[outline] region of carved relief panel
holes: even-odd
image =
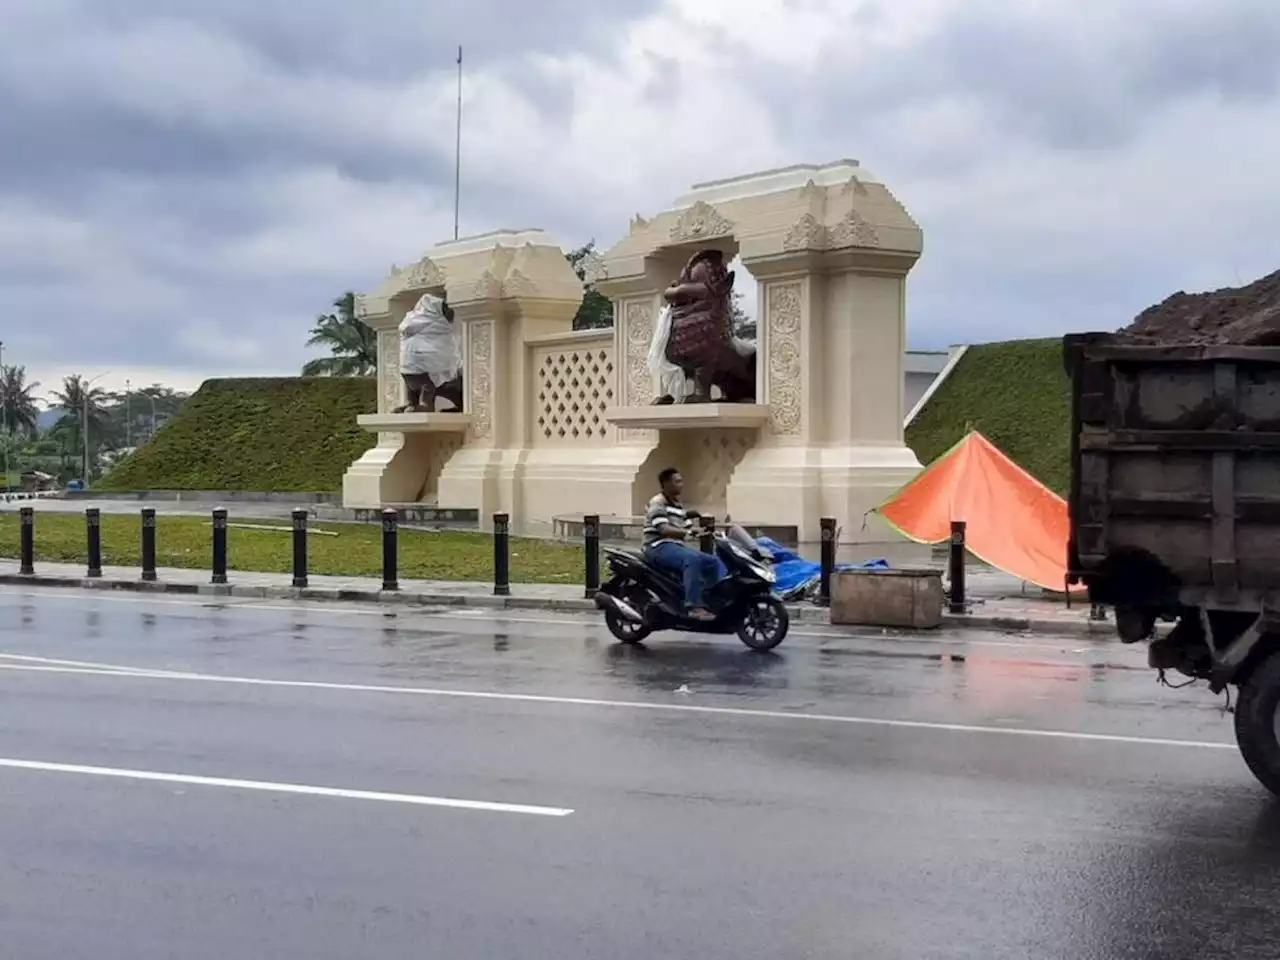
[[[379,413],[390,413],[402,404],[403,384],[399,368],[399,339],[397,329],[378,331],[378,347]]]
[[[648,355],[653,334],[655,318],[653,301],[647,298],[627,301],[623,312],[624,320],[625,364],[625,386],[624,406],[639,406],[651,403],[654,398],[653,379],[648,367]]]
[[[620,365],[622,374],[622,406],[643,406],[652,403],[655,397],[653,378],[648,366],[648,355],[653,334],[656,314],[653,298],[647,298],[625,301],[620,312],[622,320],[622,356]],[[619,439],[630,440],[646,437],[648,431],[623,428],[618,433]]]
[[[802,351],[802,282],[788,281],[766,285],[766,335],[764,347],[767,352],[766,369],[770,426],[774,435],[788,437],[801,435],[803,426],[802,386],[804,373]]]
[[[468,411],[472,416],[472,432],[475,439],[491,438],[493,413],[491,404],[493,341],[493,321],[486,320],[473,322],[469,326],[469,356],[467,373],[468,397]]]

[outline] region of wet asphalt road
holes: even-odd
[[[1276,958],[1280,953],[1280,814],[1230,747],[1230,720],[1205,690],[1159,690],[1137,650],[1078,640],[973,636],[963,641],[842,636],[800,627],[774,657],[753,654],[731,641],[656,637],[646,649],[619,648],[593,618],[448,611],[391,614],[361,608],[7,590],[0,596],[0,955],[18,958],[599,958]],[[511,805],[476,810],[422,805],[442,798]],[[341,795],[282,790],[337,787]],[[200,783],[142,776],[219,778]]]

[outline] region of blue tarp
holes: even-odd
[[[819,579],[821,570],[820,564],[803,558],[767,537],[760,537],[755,539],[759,545],[772,553],[775,561],[773,567],[777,580],[773,591],[780,596],[787,597],[802,591]],[[886,559],[874,559],[861,564],[838,564],[835,570],[868,569],[888,569],[890,565]]]

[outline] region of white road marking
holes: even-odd
[[[217,611],[284,612],[296,615],[303,610],[326,616],[330,614],[387,618],[415,615],[439,619],[488,620],[500,625],[519,624],[603,628],[603,620],[587,619],[593,615],[585,611],[581,620],[548,617],[512,616],[503,608],[481,608],[425,603],[418,607],[407,605],[373,609],[342,606],[328,601],[302,601],[291,605],[266,603],[249,598],[207,598],[186,600],[147,596],[70,594],[60,590],[37,593],[41,598],[77,602],[106,602],[191,607]],[[1079,641],[1064,637],[1060,643],[1044,643],[1033,639],[1019,640],[974,639],[954,634],[942,637],[883,635],[839,632],[839,628],[831,628],[831,632],[797,629],[789,630],[790,637],[930,644],[1002,647],[1021,649],[1063,649],[1066,643]],[[308,604],[325,604],[321,610]]]
[[[275,679],[157,670],[101,663],[80,662],[75,666],[23,655],[0,654],[0,660],[20,661],[0,664],[0,670],[60,673],[142,679],[396,695],[695,714],[795,722],[820,723],[972,734],[985,734],[1119,744],[1206,749],[1235,749],[1235,745],[1227,742],[1185,740],[1062,730],[937,722],[818,713],[610,699],[387,685]]]
[[[372,791],[347,789],[274,782],[179,774],[6,758],[0,758],[0,768],[91,776],[276,793],[447,808],[477,811],[551,817],[565,817],[574,813],[572,809]]]

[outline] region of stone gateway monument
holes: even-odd
[[[821,516],[836,516],[845,542],[894,538],[866,515],[921,468],[903,440],[906,278],[922,252],[922,232],[888,188],[855,160],[803,165],[705,183],[652,217],[636,216],[623,240],[585,264],[588,279],[615,304],[613,329],[572,331],[572,320],[584,291],[558,245],[542,231],[505,231],[441,244],[357,302],[363,317],[380,333],[380,412],[360,419],[380,440],[346,475],[343,500],[353,508],[422,504],[478,510],[484,526],[493,512],[508,512],[516,528],[532,533],[566,532],[588,512],[623,527],[636,521],[663,465],[677,464],[685,475],[687,499],[705,513],[791,532],[800,542],[817,541]],[[399,325],[428,294],[448,300],[459,327],[462,411],[407,410],[399,368]],[[759,282],[758,342],[754,351],[734,340],[728,325],[733,276],[727,265],[736,255]],[[660,336],[669,321],[665,351]]]

